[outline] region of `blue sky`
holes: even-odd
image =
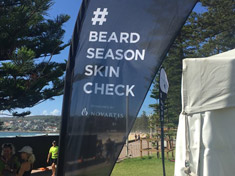
[[[79,9],[80,8],[81,0],[66,1],[64,0],[55,0],[55,4],[53,5],[48,13],[48,17],[50,18],[54,18],[58,15],[61,14],[67,14],[71,16],[70,20],[62,27],[66,30],[65,34],[64,39],[65,42],[70,41],[68,40],[72,38],[73,30]],[[62,108],[63,96],[53,98],[56,100],[48,100],[32,108],[21,109],[17,109],[15,110],[19,112],[24,111],[31,111],[31,115],[60,115],[61,113]],[[140,113],[144,110],[149,114],[153,111],[147,106],[150,104],[156,103],[154,99],[150,98],[150,91],[149,91],[144,102],[142,107],[140,111]],[[69,47],[66,48],[66,49],[61,52],[61,54],[54,56],[52,60],[58,61],[57,60],[63,61],[65,59],[67,60],[69,53]],[[198,5],[194,8],[198,11],[202,10]]]

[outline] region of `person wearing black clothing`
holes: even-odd
[[[23,163],[22,163],[17,175],[15,176],[29,176],[31,175],[32,167],[33,169],[33,164],[35,160],[35,156],[34,156],[32,148],[29,146],[24,146],[19,152],[21,153],[21,157],[23,161]]]

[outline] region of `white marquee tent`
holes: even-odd
[[[235,175],[235,49],[223,53],[205,58],[192,58],[183,60],[182,91],[182,112],[180,116],[176,144],[175,176],[184,176],[188,175],[205,176],[231,176]]]

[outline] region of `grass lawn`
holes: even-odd
[[[135,158],[127,159],[121,162],[116,164],[112,173],[111,176],[161,176],[163,175],[162,162],[160,158],[159,159],[156,157],[144,157],[142,158]],[[165,160],[165,165],[166,175],[169,176],[173,176],[174,174],[174,162],[167,160]]]

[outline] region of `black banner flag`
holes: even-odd
[[[150,0],[146,1],[140,0],[84,0],[80,9],[74,31],[66,74],[66,81],[62,117],[62,124],[60,138],[60,144],[59,159],[57,175],[61,176],[68,175],[82,175],[86,176],[95,175],[105,176],[110,174],[125,142],[128,133],[129,133],[149,88],[166,54],[177,34],[187,18],[195,4],[197,0]],[[126,124],[128,127],[126,132]]]

